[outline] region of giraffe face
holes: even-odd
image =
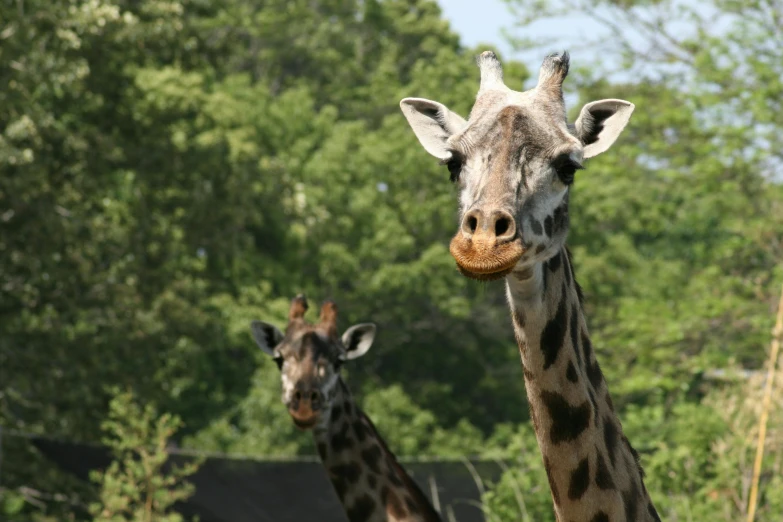
[[[296,297],[293,302],[285,334],[270,324],[259,321],[251,322],[251,332],[256,342],[263,351],[274,359],[281,371],[282,399],[295,425],[301,429],[309,429],[328,422],[332,401],[336,394],[341,366],[345,361],[357,358],[368,351],[373,342],[376,328],[374,324],[366,323],[351,326],[341,337],[336,334],[336,306],[329,301],[322,307],[321,320],[317,325],[309,324],[302,318],[308,306],[304,297]]]
[[[459,187],[460,226],[450,245],[451,252],[464,275],[480,279],[493,279],[504,276],[520,264],[530,264],[548,259],[558,251],[565,242],[568,228],[568,192],[576,171],[582,168],[582,143],[569,133],[564,121],[534,105],[506,105],[497,110],[489,108],[475,124],[470,124],[450,142],[452,158],[450,168],[454,181]]]
[[[481,86],[467,122],[438,102],[417,98],[405,98],[401,103],[402,110],[424,148],[448,167],[452,181],[460,187],[460,218],[458,230],[451,242],[450,251],[462,273],[471,278],[489,280],[503,277],[515,269],[524,268],[552,257],[565,243],[569,225],[568,200],[570,187],[584,160],[607,150],[627,123],[634,105],[622,100],[604,100],[586,104],[573,126],[567,122],[561,87],[569,68],[569,54],[548,56],[542,65],[537,87],[524,92],[514,92],[502,83],[502,66],[493,53],[485,52],[478,59],[481,75]]]

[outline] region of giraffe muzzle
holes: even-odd
[[[450,243],[450,251],[456,262],[459,271],[466,277],[479,280],[494,280],[504,277],[513,270],[525,251],[520,238],[514,238],[510,240],[500,240],[493,234],[488,234],[479,229],[470,235],[465,234],[462,230],[457,233]]]
[[[319,416],[317,412],[314,412],[310,407],[301,407],[295,410],[289,408],[289,413],[296,427],[300,429],[305,430],[312,428],[317,423]]]
[[[288,406],[289,413],[295,425],[299,428],[305,430],[311,428],[318,422],[322,401],[323,401],[320,392],[313,390],[304,390],[306,391],[297,390],[294,394],[293,400]]]

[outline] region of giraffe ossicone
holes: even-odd
[[[480,281],[505,278],[514,331],[518,343],[532,421],[548,478],[557,519],[562,522],[627,522],[660,520],[647,492],[637,454],[624,435],[590,341],[582,305],[582,292],[574,277],[570,254],[565,246],[569,227],[568,201],[571,187],[585,160],[606,151],[619,137],[635,107],[626,100],[606,99],[585,104],[573,124],[568,122],[562,87],[571,63],[568,53],[548,55],[541,66],[536,87],[520,93],[504,85],[502,67],[495,54],[488,50],[477,58],[482,82],[467,120],[436,101],[407,97],[400,102],[401,109],[424,149],[448,167],[452,181],[459,186],[459,225],[449,247],[461,274]]]
[[[312,325],[305,320],[308,304],[305,296],[299,295],[292,300],[285,332],[268,323],[256,320],[250,324],[254,340],[263,351],[274,359],[281,373],[282,399],[294,423],[299,429],[311,430],[322,462],[350,522],[440,522],[441,518],[420,488],[404,470],[377,431],[369,417],[358,407],[340,374],[342,364],[365,354],[373,344],[376,328],[371,322],[351,326],[340,337],[337,326],[338,309],[334,302],[326,301],[322,306],[318,322]]]

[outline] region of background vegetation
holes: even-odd
[[[520,459],[488,496],[487,507],[498,520],[553,520],[549,497],[527,416],[522,378],[501,284],[481,285],[457,274],[446,245],[456,226],[456,200],[446,172],[422,151],[396,105],[403,96],[432,97],[467,115],[478,86],[477,49],[465,49],[431,0],[11,0],[0,2],[0,423],[4,430],[99,443],[110,429],[121,439],[136,432],[137,448],[171,437],[181,447],[268,456],[313,454],[308,436],[297,433],[280,404],[277,368],[254,348],[247,326],[256,317],[283,325],[289,298],[302,290],[316,300],[332,296],[340,302],[342,327],[371,319],[381,328],[372,353],[349,367],[349,383],[393,449],[404,455],[482,455]],[[620,66],[584,62],[575,48],[568,87],[577,104],[607,96],[632,100],[638,108],[620,141],[579,175],[572,198],[572,245],[595,344],[629,437],[641,452],[652,494],[666,520],[738,520],[745,511],[760,380],[707,378],[717,369],[759,369],[765,358],[783,266],[783,41],[783,7],[773,1],[708,0],[693,8],[673,0],[652,2],[511,0],[523,25],[563,9],[599,19],[615,36],[603,46]],[[116,468],[95,492],[57,473],[23,438],[3,438],[3,515],[19,521],[85,520],[117,504]],[[778,521],[783,511],[783,397],[773,410],[757,520]],[[507,83],[521,89],[539,65],[505,61]],[[123,412],[168,412],[164,419],[122,423]],[[687,19],[692,32],[667,25]],[[114,397],[111,385],[133,393]]]

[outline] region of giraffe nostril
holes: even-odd
[[[504,243],[513,240],[516,234],[516,229],[513,216],[507,212],[502,210],[497,210],[492,213],[493,225],[496,239],[500,243]]]
[[[323,395],[318,391],[314,391],[310,394],[311,402],[311,407],[313,411],[317,411],[321,409],[323,405]]]
[[[503,235],[509,228],[509,221],[503,217],[498,219],[495,223],[495,233],[498,237]]]
[[[301,395],[300,391],[296,390],[294,393],[294,399],[298,401],[301,399]]]
[[[464,237],[469,238],[477,231],[483,217],[481,211],[477,209],[473,209],[466,214],[462,219],[461,230]]]

